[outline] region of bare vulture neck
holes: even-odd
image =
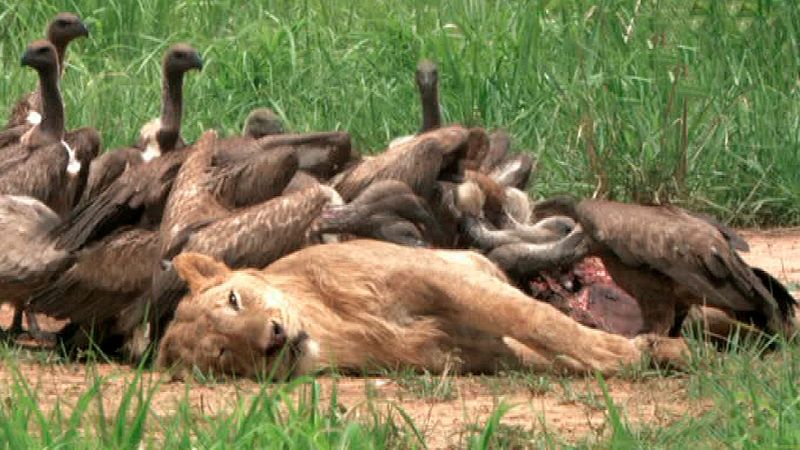
[[[164,72],[162,92],[161,127],[157,135],[157,139],[159,146],[162,151],[166,151],[174,149],[180,134],[180,130],[182,113],[182,94],[183,72]]]
[[[64,130],[64,111],[63,102],[59,87],[59,68],[53,68],[48,70],[43,70],[39,72],[39,87],[42,103],[42,120],[39,126],[40,133],[59,140],[63,138]]]
[[[439,103],[438,86],[434,85],[420,90],[420,94],[422,106],[423,120],[421,132],[425,132],[435,129],[440,128],[441,124],[441,116]]]
[[[59,72],[59,76],[63,75],[64,69],[64,63],[66,55],[67,48],[68,42],[61,39],[55,39],[57,40],[50,39],[50,41],[56,49],[58,60]]]

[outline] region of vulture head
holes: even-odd
[[[432,92],[438,85],[438,72],[436,64],[432,61],[428,59],[423,59],[418,64],[416,72],[416,81],[420,92]]]
[[[256,108],[249,113],[246,119],[243,132],[244,136],[256,139],[269,135],[280,134],[284,133],[284,129],[283,124],[279,116],[271,108]]]
[[[186,44],[175,44],[165,53],[163,66],[166,75],[180,75],[192,69],[201,70],[203,66],[202,60],[198,52],[193,48]]]
[[[37,40],[28,45],[21,59],[22,66],[28,66],[40,72],[58,71],[58,59],[56,49],[50,41],[44,40]]]
[[[80,19],[77,15],[70,13],[58,13],[48,26],[46,33],[48,40],[56,46],[60,47],[64,47],[71,41],[77,38],[89,36],[89,31],[87,27]]]

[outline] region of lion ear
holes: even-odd
[[[219,262],[212,258],[202,254],[189,252],[180,254],[173,259],[174,266],[181,278],[187,282],[191,291],[195,292],[206,286],[210,280],[229,274],[230,270],[224,263]]]

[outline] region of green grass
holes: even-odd
[[[380,151],[392,137],[417,130],[420,114],[412,74],[418,58],[430,57],[439,62],[443,111],[447,121],[509,129],[516,149],[532,152],[541,162],[531,193],[542,196],[564,191],[588,196],[597,189],[616,199],[669,199],[740,224],[800,224],[800,6],[794,0],[635,0],[507,1],[472,0],[387,2],[325,0],[236,2],[200,0],[0,0],[0,106],[7,107],[35,85],[35,75],[17,63],[27,41],[41,37],[46,23],[59,10],[77,11],[91,26],[92,38],[72,45],[63,87],[70,127],[92,125],[101,131],[107,149],[132,144],[140,126],[159,112],[160,58],[169,43],[187,40],[202,52],[206,63],[203,72],[190,74],[186,81],[185,135],[190,141],[210,126],[234,134],[251,108],[267,104],[279,112],[293,131],[347,129],[362,151]],[[149,401],[158,386],[139,376],[126,384],[121,405],[113,411],[102,410],[102,377],[94,374],[79,402],[45,411],[34,387],[18,376],[0,397],[0,448],[135,448],[222,447],[405,448],[422,446],[417,428],[399,406],[392,412],[374,412],[357,420],[341,412],[335,401],[321,403],[318,383],[308,380],[264,388],[258,394],[237,399],[233,411],[209,417],[196,412],[183,400],[174,415],[156,416]],[[800,447],[800,352],[795,347],[764,357],[746,349],[693,368],[687,377],[694,393],[710,399],[710,411],[663,428],[632,424],[609,398],[576,394],[571,401],[590,404],[610,417],[611,434],[600,438],[599,445],[610,448],[772,448]],[[492,419],[469,430],[463,444],[473,448],[522,445],[550,447],[565,444],[559,436],[516,428],[500,422],[506,406],[501,404]],[[453,380],[397,375],[424,398],[450,397]],[[508,378],[538,394],[569,385],[570,380],[520,373]],[[2,364],[12,364],[22,353],[1,350]],[[32,355],[43,364],[60,363],[44,353]]]
[[[170,43],[187,40],[202,52],[206,65],[202,73],[188,75],[184,134],[191,140],[210,127],[237,133],[248,110],[261,104],[275,108],[295,131],[341,129],[351,132],[358,147],[365,151],[381,150],[392,137],[417,130],[420,114],[412,76],[417,59],[428,56],[439,62],[443,109],[446,121],[510,129],[516,149],[532,152],[541,161],[533,192],[539,196],[565,191],[589,196],[597,188],[614,199],[669,199],[741,224],[800,224],[800,6],[794,0],[641,0],[514,0],[500,4],[484,0],[407,1],[284,1],[235,2],[199,0],[44,0],[32,2],[0,0],[0,53],[5,69],[0,76],[0,104],[8,105],[35,85],[35,75],[17,64],[26,42],[40,37],[49,18],[58,10],[75,10],[91,25],[92,38],[73,45],[63,86],[71,126],[92,125],[100,130],[109,149],[132,143],[141,124],[158,113],[161,55]]]
[[[400,402],[376,407],[371,396],[349,411],[339,404],[336,382],[324,393],[320,383],[307,377],[281,384],[262,384],[253,394],[237,393],[230,397],[230,408],[210,413],[190,404],[189,393],[194,385],[187,383],[183,399],[178,398],[175,408],[153,404],[153,394],[164,386],[142,369],[127,377],[119,392],[119,402],[112,407],[104,406],[105,382],[116,375],[100,376],[92,363],[86,367],[86,388],[73,399],[40,399],[38,386],[25,379],[16,368],[18,360],[45,361],[18,348],[1,348],[0,361],[12,370],[13,380],[0,389],[0,448],[231,448],[422,448],[428,443]],[[631,422],[623,409],[616,405],[603,378],[596,377],[602,393],[590,397],[568,399],[573,379],[554,377],[553,382],[562,385],[566,402],[592,402],[586,405],[606,415],[607,425],[572,444],[552,430],[503,423],[504,414],[517,413],[526,406],[500,401],[485,422],[465,426],[460,445],[470,448],[574,447],[580,448],[797,448],[800,444],[800,350],[790,346],[766,355],[749,346],[727,354],[708,353],[706,347],[695,350],[704,357],[684,375],[675,375],[684,378],[691,397],[704,399],[708,406],[702,411],[686,411],[686,416],[665,427]],[[388,376],[407,382],[411,375],[399,371]],[[531,374],[516,373],[509,378],[520,379]],[[530,426],[536,425],[540,419],[532,416]]]

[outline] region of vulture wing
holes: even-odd
[[[397,180],[405,183],[418,195],[428,198],[442,166],[442,149],[435,140],[413,140],[411,145],[403,145],[392,148],[381,154],[362,162],[337,183],[335,187],[345,201],[350,201],[371,184],[381,180]]]
[[[141,220],[146,211],[149,222],[155,223],[159,222],[170,190],[181,165],[188,154],[188,148],[170,152],[146,164],[130,167],[94,200],[78,205],[59,227],[54,230],[59,248],[74,250],[82,247],[91,241],[99,239],[121,226],[134,224]]]
[[[28,154],[17,163],[6,167],[0,174],[0,194],[19,195],[28,196],[38,199],[53,209],[63,196],[68,175],[66,170],[68,161],[67,151],[61,143],[54,143],[31,149],[29,152],[24,144],[17,144],[16,149],[7,149],[17,155]]]
[[[3,250],[0,254],[0,294],[4,299],[28,295],[30,291],[67,268],[72,262],[71,255],[63,251],[56,250],[47,238],[47,231],[58,223],[59,219],[55,213],[42,203],[30,197],[3,195],[0,199],[0,233]]]
[[[296,149],[290,146],[282,146],[251,155],[248,159],[230,161],[225,165],[216,167],[213,183],[217,198],[229,200],[227,207],[242,207],[257,204],[270,199],[279,195],[291,180],[297,170],[298,164]]]
[[[35,293],[29,302],[30,309],[61,319],[69,319],[74,323],[82,323],[99,322],[113,317],[151,287],[153,268],[158,260],[159,246],[158,232],[139,228],[123,228],[104,239],[95,243],[81,251],[75,263],[54,282]]]
[[[129,147],[106,152],[92,160],[89,166],[89,172],[86,186],[81,197],[80,204],[84,205],[93,201],[109,186],[124,173],[127,168],[141,164],[142,162],[140,149],[133,147]]]
[[[775,299],[748,265],[739,257],[730,241],[715,225],[675,207],[645,206],[593,200],[585,200],[578,205],[577,210],[581,224],[590,231],[592,238],[610,251],[628,266],[649,268],[668,276],[680,287],[712,306],[727,308],[737,311],[755,311],[764,314],[772,330],[777,331],[783,329],[781,323],[794,313],[786,311],[782,314]]]

